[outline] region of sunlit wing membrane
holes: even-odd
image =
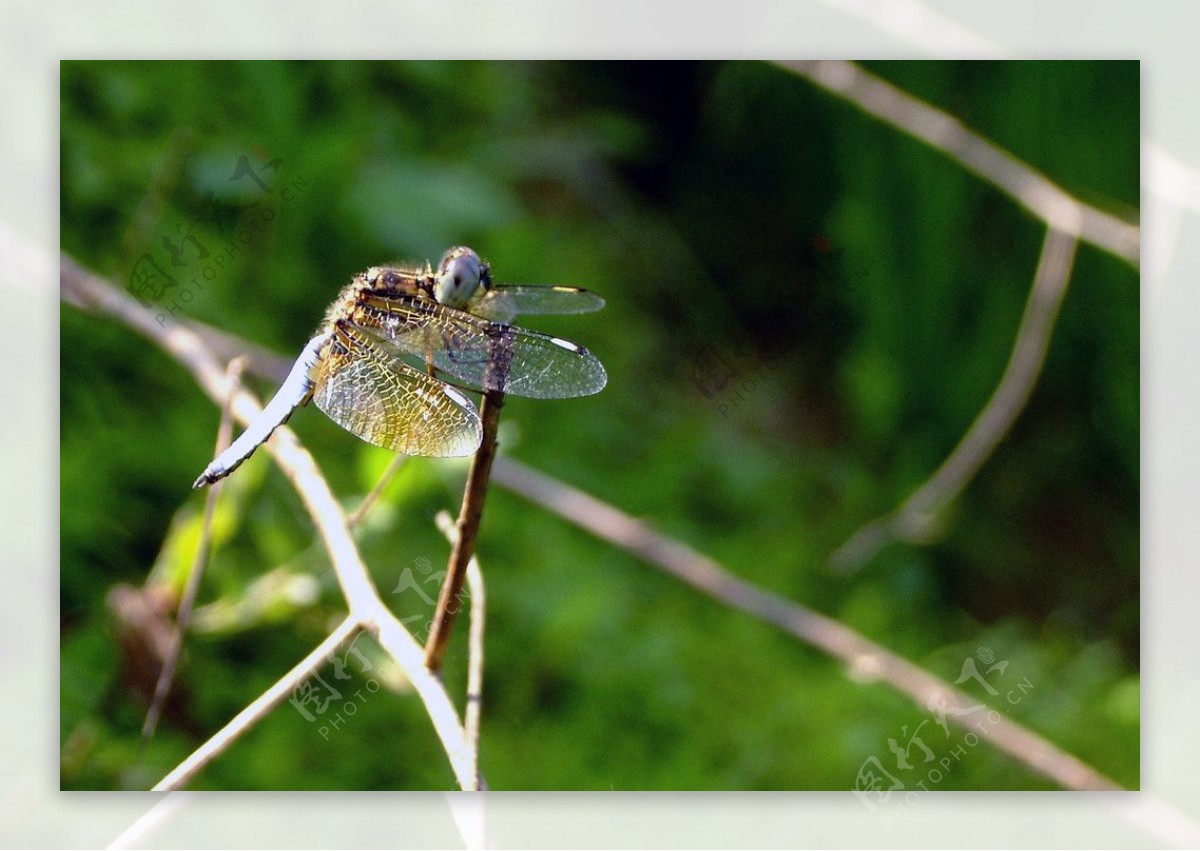
[[[487,320],[425,300],[375,297],[367,300],[358,317],[396,349],[424,363],[430,363],[443,375],[474,388],[501,391],[509,394],[533,398],[569,398],[594,394],[605,386],[607,378],[603,365],[588,350],[570,341]]]
[[[367,333],[345,322],[338,322],[332,341],[314,375],[313,401],[334,422],[367,442],[405,454],[435,457],[463,456],[473,453],[481,442],[481,425],[473,403],[459,391],[413,369],[395,358]]]
[[[494,321],[507,322],[519,314],[563,315],[593,312],[604,308],[604,299],[596,293],[578,287],[554,286],[513,285],[492,287],[466,306],[470,312]]]

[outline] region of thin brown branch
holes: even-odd
[[[925,540],[940,514],[964,489],[1006,435],[1025,406],[1041,372],[1051,341],[1057,316],[1067,289],[1078,243],[1075,237],[1051,228],[1047,233],[1033,282],[1007,365],[993,394],[958,444],[932,476],[894,511],[865,525],[831,555],[829,561],[831,568],[840,572],[849,572],[863,565],[884,545],[894,538],[916,542]]]
[[[215,509],[217,488],[212,488],[206,495],[201,536],[177,611],[171,641],[142,730],[142,750],[154,735],[161,711],[166,702],[190,619],[210,550],[212,522]],[[229,445],[232,438],[233,421],[230,407],[231,395],[223,406],[215,448],[215,458]],[[226,377],[232,388],[240,387],[241,374],[245,366],[245,359],[235,358],[228,364]]]
[[[244,709],[153,787],[152,791],[174,791],[182,788],[204,767],[286,699],[304,682],[348,639],[361,628],[353,617],[347,617],[335,630],[299,663]]]
[[[1003,191],[1052,228],[1077,237],[1126,261],[1136,269],[1140,263],[1140,227],[1076,199],[1045,176],[1011,154],[968,128],[955,118],[849,62],[841,61],[786,61],[779,64],[817,85],[850,101],[864,111],[921,140],[958,162],[965,168]]]
[[[741,579],[713,560],[590,495],[507,458],[497,460],[493,473],[496,482],[597,536],[620,547],[724,604],[771,624],[843,662],[862,677],[882,680],[918,703],[923,709],[942,705],[961,709],[978,703],[975,699],[925,670],[864,637],[843,624]],[[1115,790],[1120,786],[1085,763],[1004,715],[982,735],[1004,752],[1066,788],[1080,790]],[[946,719],[974,732],[976,721],[947,712]]]
[[[440,682],[424,667],[420,646],[383,604],[351,537],[343,511],[313,459],[287,426],[280,426],[265,446],[300,495],[328,552],[333,570],[348,604],[350,623],[372,632],[408,677],[424,704],[461,788],[475,783],[463,731],[455,709]],[[207,394],[218,404],[231,397],[231,410],[239,421],[246,424],[262,409],[253,395],[242,389],[232,392],[221,367],[201,338],[193,331],[168,317],[155,314],[112,285],[82,268],[67,255],[60,256],[60,280],[63,297],[86,309],[109,314],[150,338],[187,368]],[[253,724],[260,716],[247,716],[244,722]]]
[[[482,425],[482,442],[472,461],[468,477],[452,550],[433,619],[433,625],[426,642],[426,666],[436,673],[440,668],[454,623],[461,606],[460,594],[479,529],[493,461],[495,457],[499,415],[503,404],[503,393],[489,391],[484,394],[480,414]]]

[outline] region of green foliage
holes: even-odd
[[[448,245],[470,244],[492,263],[497,281],[581,284],[609,299],[603,313],[526,323],[588,345],[609,368],[609,388],[586,400],[506,402],[501,449],[655,524],[759,585],[830,615],[951,681],[981,647],[1010,663],[992,682],[1033,684],[1018,704],[991,703],[1127,786],[1138,787],[1139,358],[1137,273],[1104,253],[1083,248],[1043,375],[1014,430],[945,518],[943,537],[925,548],[892,543],[854,576],[830,574],[824,559],[861,524],[898,504],[938,466],[988,399],[1005,365],[1044,233],[1016,204],[936,152],[775,66],[747,63],[62,63],[62,248],[124,286],[147,253],[179,283],[153,302],[294,358],[339,288],[363,267],[399,258],[436,259]],[[491,490],[479,545],[490,595],[481,766],[493,789],[849,789],[868,756],[892,765],[887,743],[932,714],[768,626],[720,605],[500,489]],[[62,786],[73,789],[146,788],[307,653],[345,610],[324,553],[297,498],[261,451],[231,478],[218,511],[216,543],[179,673],[179,701],[139,765],[138,736],[144,712],[105,597],[117,583],[140,585],[151,572],[178,588],[191,564],[202,506],[189,484],[210,458],[219,413],[171,358],[115,322],[62,308]],[[1076,63],[879,63],[868,68],[955,115],[1086,200],[1132,216],[1138,205],[1138,64]],[[434,734],[409,688],[365,637],[357,643],[373,666],[321,671],[342,696],[312,722],[286,704],[206,770],[195,789],[430,789],[454,784]],[[357,534],[381,592],[421,639],[447,549],[431,518],[458,505],[466,463],[410,459]],[[290,421],[351,510],[391,460],[307,409]],[[1050,782],[982,744],[939,784],[940,789],[1042,789]],[[449,651],[446,680],[461,700],[463,628]],[[235,170],[243,156],[270,191]],[[714,362],[727,387],[704,380]],[[163,239],[183,248],[177,268]]]

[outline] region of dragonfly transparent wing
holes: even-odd
[[[585,348],[571,341],[484,319],[465,312],[446,307],[432,300],[403,298],[369,298],[367,306],[375,331],[398,350],[434,367],[439,372],[471,387],[533,398],[568,398],[598,393],[606,384],[607,376],[600,361]]]
[[[513,285],[491,287],[466,307],[470,312],[493,321],[508,322],[518,314],[560,315],[586,313],[599,310],[604,307],[604,299],[596,293],[578,287],[556,286]]]
[[[367,333],[342,321],[337,327],[329,347],[315,371],[313,401],[334,422],[367,442],[405,454],[438,457],[464,456],[475,452],[481,440],[481,425],[473,403],[459,391],[415,370],[397,359]]]

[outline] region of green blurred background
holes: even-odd
[[[363,267],[400,258],[436,260],[449,245],[470,244],[491,262],[497,282],[585,285],[609,300],[599,315],[534,318],[526,326],[579,341],[601,356],[611,380],[600,396],[564,401],[508,400],[503,417],[502,450],[651,522],[761,586],[822,611],[952,682],[981,647],[1010,664],[992,683],[1033,685],[1018,705],[997,707],[1128,787],[1139,785],[1139,299],[1137,270],[1101,251],[1082,247],[1043,375],[1014,430],[947,515],[938,539],[924,548],[895,542],[850,576],[830,571],[826,558],[862,524],[897,505],[940,464],[990,396],[1005,364],[1044,236],[1043,226],[943,156],[778,67],[755,63],[70,63],[61,63],[61,243],[65,252],[124,287],[152,261],[177,284],[146,300],[294,358],[339,288]],[[766,625],[720,605],[501,489],[492,489],[479,546],[490,595],[481,766],[492,789],[849,789],[868,757],[897,772],[887,739],[905,740],[932,713]],[[177,590],[195,551],[202,501],[189,484],[211,458],[218,412],[174,360],[118,323],[63,306],[61,324],[61,777],[64,789],[146,789],[320,642],[345,609],[307,514],[264,452],[231,476],[218,511],[215,546],[167,715],[142,760],[137,756],[145,689],[115,613],[113,588],[155,580]],[[1139,72],[1137,62],[917,63],[867,63],[867,69],[952,113],[1086,201],[1135,219],[1138,205]],[[196,789],[445,789],[454,781],[418,700],[366,637],[340,680],[332,663],[321,674],[342,696],[312,721],[285,704],[195,780]],[[385,598],[421,637],[431,598],[448,551],[431,518],[458,505],[466,462],[410,459],[358,535]],[[355,506],[391,460],[307,408],[291,421],[349,508]],[[944,789],[1043,789],[1054,785],[984,743],[937,784]],[[465,622],[450,652],[446,679],[461,700]],[[932,722],[921,736],[940,756],[950,745]]]

